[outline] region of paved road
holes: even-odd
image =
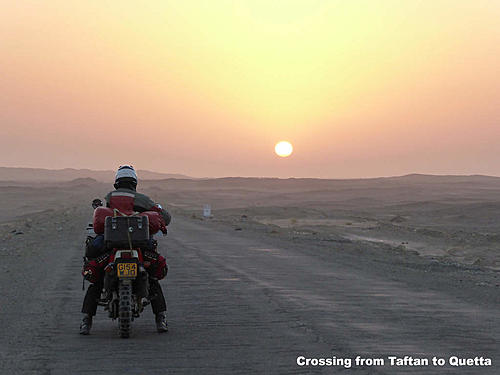
[[[118,338],[116,323],[109,320],[103,312],[98,313],[91,336],[83,337],[78,334],[79,312],[83,295],[79,273],[81,265],[81,235],[76,226],[65,234],[30,251],[33,256],[9,260],[10,275],[24,273],[13,286],[2,277],[1,373],[44,374],[303,374],[311,373],[380,374],[498,374],[500,321],[497,302],[483,301],[466,286],[454,288],[423,272],[378,263],[356,255],[336,253],[318,254],[321,249],[213,224],[177,217],[169,237],[161,240],[161,246],[167,249],[170,268],[167,280],[163,282],[169,305],[169,334],[156,334],[151,310],[134,322],[132,338],[125,340]],[[482,355],[493,359],[492,367],[388,367],[387,355],[410,355],[421,358],[455,355],[473,357]],[[351,358],[357,355],[367,358],[385,358],[385,367],[301,367],[296,365],[297,356]],[[46,260],[40,264],[39,254]]]

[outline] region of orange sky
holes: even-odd
[[[0,1],[0,166],[111,169],[122,163],[133,163],[137,168],[202,176],[365,177],[419,173],[500,175],[500,1],[395,0],[365,1],[266,0],[154,1]],[[292,157],[280,158],[274,154],[274,143],[284,139],[295,145]]]

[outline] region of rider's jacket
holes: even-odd
[[[157,204],[147,196],[141,193],[139,193],[131,189],[123,188],[119,188],[107,194],[105,198],[107,207],[116,208],[120,210],[142,212],[149,211]],[[161,209],[161,214],[167,226],[171,220],[171,215],[164,209]]]

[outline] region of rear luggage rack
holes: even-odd
[[[140,247],[147,246],[149,239],[149,220],[147,216],[116,216],[114,217],[106,217],[104,229],[104,241],[107,248],[117,248],[132,249],[136,247]]]

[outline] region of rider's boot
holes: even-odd
[[[168,327],[167,320],[166,311],[164,311],[157,314],[156,315],[156,325],[158,333],[163,333],[168,331]]]
[[[92,316],[89,314],[84,314],[80,327],[80,334],[84,335],[88,335],[90,334],[90,330],[92,326]]]

